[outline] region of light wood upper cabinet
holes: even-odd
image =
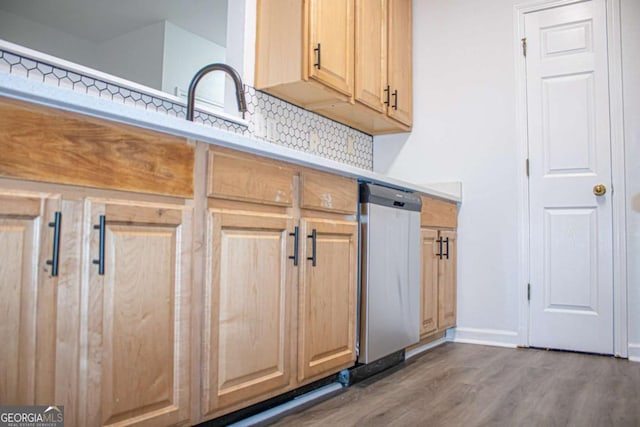
[[[256,62],[256,87],[305,108],[373,135],[409,131],[412,125],[411,24],[411,0],[258,0]]]
[[[292,313],[296,290],[293,280],[293,262],[287,258],[293,251],[293,238],[288,235],[295,230],[291,216],[260,211],[238,211],[210,208],[208,216],[208,272],[206,276],[205,323],[202,387],[202,416],[206,416],[227,407],[240,404],[287,387],[292,379]]]
[[[390,90],[390,104],[388,108],[388,113],[390,117],[410,127],[413,121],[412,70],[412,0],[389,0],[388,15],[388,79]]]
[[[86,425],[96,425],[145,423],[151,425],[171,425],[183,423],[189,419],[189,385],[190,341],[189,324],[192,218],[191,208],[167,205],[132,202],[88,202],[90,245],[86,262],[91,263],[89,285],[87,380],[81,401],[87,404]]]
[[[303,237],[300,282],[298,334],[298,377],[301,382],[351,366],[355,363],[355,349],[357,278],[357,222],[340,220],[303,218],[301,222],[301,232]]]
[[[309,32],[307,51],[309,76],[345,95],[349,96],[353,95],[354,51],[354,0],[308,0],[309,16],[308,22]]]
[[[408,130],[412,123],[412,0],[356,0],[356,28],[355,51],[356,59],[355,88],[355,101],[383,114],[399,122],[408,128],[398,128],[398,130]],[[394,129],[393,125],[379,120],[374,126],[381,134],[387,129]]]
[[[387,0],[356,0],[355,15],[356,13],[355,60],[356,75],[355,84],[355,100],[381,113],[386,113],[386,108],[387,64]]]
[[[23,405],[46,404],[54,401],[56,350],[57,291],[58,277],[51,276],[51,266],[47,265],[47,259],[51,260],[52,254],[54,229],[47,225],[55,219],[55,212],[59,212],[61,204],[59,197],[40,196],[36,194],[8,194],[0,191],[0,296],[0,341],[2,345],[0,349],[0,405]]]

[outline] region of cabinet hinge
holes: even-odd
[[[525,37],[521,39],[522,47],[522,53],[525,58],[527,54],[527,41],[526,37]]]
[[[530,165],[529,158],[527,158],[525,162],[526,176],[529,177],[530,175]]]
[[[530,283],[528,283],[527,292],[527,300],[530,301],[531,297],[531,287]]]

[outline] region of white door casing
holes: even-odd
[[[529,153],[530,163],[530,269],[531,290],[529,342],[531,346],[613,354],[613,303],[611,169],[606,23],[605,0],[591,0],[525,14],[525,33],[527,44],[526,73]],[[609,191],[603,196],[594,195],[593,186],[603,183]]]

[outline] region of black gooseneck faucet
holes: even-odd
[[[235,86],[236,98],[238,106],[238,110],[242,113],[243,119],[247,110],[243,83],[239,74],[234,68],[226,64],[220,63],[215,63],[204,66],[196,73],[190,83],[188,91],[186,120],[193,121],[194,115],[195,93],[196,88],[200,80],[207,74],[215,70],[223,71],[229,75],[233,79]]]

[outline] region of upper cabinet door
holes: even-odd
[[[28,405],[52,403],[55,399],[53,392],[55,369],[55,357],[57,278],[52,276],[50,267],[46,261],[52,255],[53,229],[48,226],[49,222],[53,222],[60,205],[59,199],[25,195],[0,194],[0,343],[0,405]]]
[[[388,115],[398,121],[408,126],[412,126],[412,109],[413,105],[412,94],[412,0],[389,0],[388,13],[388,68],[390,91],[390,104],[388,108]]]
[[[385,102],[390,95],[387,89],[387,0],[356,0],[355,7],[356,24],[355,45],[355,100],[381,113],[385,113]]]
[[[309,39],[307,47],[308,69],[309,76],[338,91],[350,97],[353,93],[354,53],[354,0],[309,0],[308,4],[309,10],[308,26],[309,30]]]
[[[175,425],[187,422],[189,415],[189,315],[192,230],[191,226],[192,210],[187,207],[129,202],[101,204],[88,202],[90,217],[90,248],[87,255],[90,272],[88,292],[88,356],[86,390],[82,401],[86,401],[88,413],[84,425],[126,424]]]

